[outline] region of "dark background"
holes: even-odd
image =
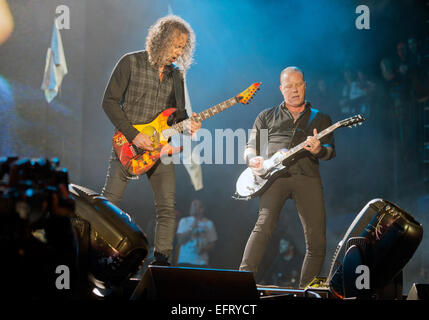
[[[407,138],[400,143],[393,106],[383,94],[385,89],[379,65],[382,57],[397,59],[396,44],[415,36],[422,51],[427,43],[428,7],[424,1],[203,1],[90,0],[36,1],[14,0],[9,3],[15,22],[15,29],[9,40],[0,47],[0,118],[2,123],[0,151],[4,155],[59,157],[63,166],[69,169],[71,182],[99,191],[103,186],[110,152],[113,127],[101,108],[102,95],[113,67],[121,56],[127,52],[144,49],[147,30],[158,18],[171,12],[181,16],[190,23],[196,33],[197,43],[194,63],[187,75],[187,83],[193,110],[199,112],[238,94],[254,82],[262,82],[262,88],[248,106],[238,105],[202,124],[214,134],[215,129],[249,129],[258,113],[281,102],[282,98],[279,88],[279,74],[285,66],[296,65],[304,71],[307,83],[307,97],[314,106],[331,115],[334,122],[351,115],[342,112],[339,104],[344,84],[343,70],[362,71],[375,86],[375,94],[370,101],[371,113],[361,127],[336,130],[337,158],[321,164],[327,212],[327,229],[328,249],[324,272],[327,272],[334,249],[357,213],[373,198],[383,198],[394,202],[417,217],[423,225],[429,213],[418,206],[418,201],[426,195],[421,147],[419,143],[423,141],[419,105],[411,98],[403,103],[405,113],[413,115],[403,128]],[[202,164],[204,188],[196,193],[183,165],[176,165],[177,195],[177,208],[182,216],[187,216],[191,200],[198,197],[206,203],[208,217],[215,222],[219,240],[211,256],[211,267],[238,269],[246,241],[257,217],[258,201],[241,202],[232,199],[236,180],[245,166],[241,164]],[[60,5],[69,5],[71,29],[61,31],[69,73],[64,79],[60,95],[49,105],[40,89],[44,67],[46,50],[50,44],[55,8]],[[147,234],[149,240],[153,241],[154,208],[152,194],[146,177],[129,184],[121,207],[130,214]],[[291,201],[284,208],[279,227],[267,252],[262,271],[266,269],[276,254],[278,236],[284,234],[295,242],[300,253],[304,254],[304,239],[296,210]],[[405,270],[405,290],[413,283],[429,280],[422,274],[426,238]],[[370,30],[358,30],[355,26],[355,7],[364,3],[370,8]],[[318,80],[325,80],[329,95],[322,95],[318,90]]]

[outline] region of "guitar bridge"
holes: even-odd
[[[245,197],[241,196],[236,192],[235,193],[232,197],[232,199],[237,200],[247,201],[251,199],[251,197],[249,196]]]
[[[132,144],[130,148],[130,149],[132,153],[133,157],[135,157],[139,155],[144,153],[144,150],[139,148],[133,144]]]
[[[133,144],[132,143],[130,150],[132,154],[133,157],[136,157],[137,155],[136,146]]]

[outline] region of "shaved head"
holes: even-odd
[[[303,72],[299,68],[294,66],[286,67],[281,73],[280,78],[280,91],[282,92],[286,106],[291,110],[297,110],[297,112],[304,108],[305,98],[305,93],[306,85]]]
[[[280,75],[280,81],[286,74],[295,73],[299,73],[301,74],[303,79],[304,79],[304,74],[302,70],[295,66],[290,66],[284,69],[283,69]]]

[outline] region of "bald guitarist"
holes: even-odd
[[[258,217],[253,230],[247,242],[240,267],[241,270],[251,271],[256,274],[269,240],[277,225],[281,210],[287,199],[294,199],[303,226],[306,245],[306,252],[301,272],[300,287],[305,287],[321,270],[325,256],[325,211],[321,179],[318,166],[319,160],[329,160],[335,156],[334,139],[332,133],[319,140],[314,136],[331,125],[331,120],[329,116],[312,107],[305,100],[306,85],[302,71],[295,67],[288,67],[281,72],[280,79],[280,87],[284,100],[280,105],[263,111],[257,116],[245,153],[245,157],[249,167],[257,174],[263,169],[264,158],[259,155],[264,146],[258,146],[260,130],[268,130],[268,153],[269,157],[281,149],[288,149],[306,140],[304,150],[297,159],[290,164],[287,172],[277,178],[260,197],[260,204]]]

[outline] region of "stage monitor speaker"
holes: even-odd
[[[429,300],[429,284],[418,284],[414,283],[410,290],[406,299],[409,300]]]
[[[383,299],[402,299],[402,270],[415,253],[422,239],[423,227],[413,216],[393,203],[382,199],[374,199],[368,203],[355,219],[347,231],[345,236],[339,244],[335,253],[328,279],[328,282],[333,293],[339,297],[349,298],[353,297]],[[356,287],[357,267],[367,266],[367,281],[368,291]]]
[[[149,266],[133,293],[130,300],[161,300],[166,301],[170,300],[189,301],[209,301],[240,300],[258,300],[259,296],[252,272],[233,270],[176,267],[154,266]]]
[[[110,202],[104,197],[97,193],[87,188],[70,183],[69,188],[70,193],[74,199],[76,208],[75,213],[74,225],[77,230],[82,243],[87,247],[88,265],[89,270],[96,280],[100,281],[109,286],[116,286],[120,285],[138,270],[147,255],[149,248],[148,242],[146,236],[139,226],[134,222],[128,214]]]

